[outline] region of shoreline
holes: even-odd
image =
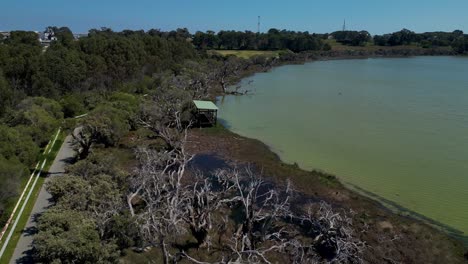
[[[412,48],[396,49],[388,47],[383,47],[376,50],[359,49],[320,51],[316,51],[288,54],[284,57],[266,58],[270,62],[266,65],[259,65],[253,63],[233,76],[228,76],[226,84],[227,87],[239,86],[242,80],[258,73],[268,72],[275,68],[288,65],[300,65],[317,61],[344,60],[380,58],[408,58],[422,56],[443,56],[464,57],[468,57],[468,55],[458,54],[451,50],[439,48],[433,48],[425,49],[417,47]],[[208,98],[215,101],[217,97],[228,95],[223,93],[223,89],[219,88]],[[250,59],[241,59],[245,61],[251,61],[251,57]]]
[[[269,147],[259,140],[245,137],[232,132],[221,126],[212,128],[198,129],[192,129],[189,135],[189,153],[197,155],[210,155],[221,159],[228,164],[241,165],[249,164],[261,171],[264,178],[276,184],[283,184],[285,180],[290,179],[297,191],[298,195],[312,201],[324,200],[340,210],[353,210],[354,220],[357,230],[367,228],[362,235],[364,240],[373,250],[372,254],[389,249],[401,252],[407,251],[408,255],[420,251],[430,259],[437,259],[436,252],[443,248],[445,253],[450,257],[452,261],[420,262],[418,258],[402,260],[403,263],[465,263],[464,256],[467,252],[467,247],[459,237],[453,236],[457,232],[450,233],[441,226],[414,215],[407,215],[393,211],[379,200],[375,199],[344,184],[336,176],[317,170],[307,171],[302,169],[296,164],[288,164],[283,162],[278,155],[272,151]],[[387,241],[389,245],[382,249],[381,241]],[[390,243],[391,237],[398,238]]]
[[[318,172],[335,178],[345,188],[378,203],[379,206],[391,213],[399,216],[422,222],[434,228],[463,243],[464,247],[468,250],[468,234],[466,234],[462,231],[417,212],[403,206],[398,203],[378,195],[378,194],[371,192],[351,183],[343,181],[343,178],[338,175],[329,172],[320,168],[307,169],[302,167],[295,162],[289,163],[283,160],[280,155],[272,147],[261,140],[242,135],[239,132],[233,131],[227,125],[220,121],[220,123],[223,127],[232,133],[238,136],[246,139],[255,140],[266,147],[267,149],[275,155],[279,162],[293,166],[297,166],[300,170],[307,171]]]
[[[465,255],[468,248],[468,236],[461,231],[406,208],[396,203],[379,196],[375,194],[362,189],[357,186],[352,186],[344,182],[337,176],[319,170],[307,171],[302,169],[296,164],[287,164],[282,161],[279,155],[272,150],[268,145],[259,140],[246,137],[239,135],[223,125],[223,129],[228,131],[240,140],[244,140],[253,142],[260,148],[266,148],[269,153],[273,155],[276,162],[282,166],[291,166],[306,173],[319,174],[323,175],[327,178],[333,178],[332,181],[337,181],[340,189],[344,189],[352,195],[356,195],[368,200],[373,204],[374,209],[381,210],[385,210],[386,214],[390,214],[389,218],[395,218],[402,221],[407,221],[414,222],[418,225],[426,226],[432,232],[436,232],[452,241],[456,248],[461,247]],[[243,79],[251,76],[257,73],[267,72],[277,67],[298,64],[303,64],[317,61],[338,60],[359,59],[382,58],[408,58],[418,56],[445,56],[464,57],[453,54],[448,54],[426,55],[422,54],[406,55],[401,54],[397,55],[375,55],[371,56],[367,55],[357,56],[353,55],[339,56],[330,56],[310,57],[306,60],[282,61],[265,69],[258,71],[247,70],[234,78],[229,83],[230,88],[240,84]],[[344,206],[348,206],[346,201],[339,202]],[[216,94],[216,101],[219,96],[225,96],[222,94]],[[309,179],[308,182],[312,183],[314,179]],[[223,154],[222,156],[231,158]],[[217,155],[220,153],[212,152]],[[464,256],[466,261],[467,255]],[[438,242],[435,239],[434,243]]]

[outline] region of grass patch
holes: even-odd
[[[241,58],[248,59],[254,56],[276,57],[278,57],[281,51],[271,51],[251,50],[210,50],[209,53],[214,54],[212,53],[216,53],[224,56],[233,55]]]
[[[424,48],[420,46],[416,43],[408,45],[390,46],[382,46],[376,45],[372,42],[368,42],[362,46],[354,46],[344,45],[340,43],[333,39],[323,40],[323,43],[331,45],[332,51],[363,51],[374,52],[379,50],[392,51],[424,50],[427,50],[431,48]],[[279,57],[279,54],[284,51],[279,50],[275,51],[247,50],[209,50],[208,53],[211,54],[218,54],[224,56],[234,55],[240,58],[248,59],[254,56]],[[453,49],[450,47],[433,47],[441,51],[445,50],[450,51]]]
[[[386,50],[390,51],[409,50],[423,50],[427,49],[420,46],[416,43],[413,43],[409,45],[389,46],[382,46],[376,45],[372,42],[368,42],[363,46],[354,46],[344,45],[340,43],[333,39],[328,39],[323,41],[325,42],[323,43],[329,44],[332,48],[333,51],[348,51],[346,50],[353,51],[369,51]],[[436,47],[437,49],[442,50],[452,50],[452,48],[450,47]]]
[[[45,158],[47,158],[47,161],[42,171],[36,184],[29,200],[25,207],[23,213],[20,217],[19,221],[1,259],[0,260],[0,264],[9,263],[17,244],[23,230],[30,216],[32,210],[34,206],[38,195],[41,189],[46,178],[50,167],[54,161],[56,156],[62,145],[66,136],[66,132],[61,131],[54,145],[49,153],[47,153],[47,149],[45,154],[41,153],[38,160],[42,163]],[[6,231],[4,238],[5,240],[12,227],[14,222],[18,216],[17,214],[13,219],[12,223]],[[30,186],[26,191],[26,193],[30,191]],[[0,247],[0,249],[3,245],[3,240]],[[55,137],[55,134],[52,136]]]

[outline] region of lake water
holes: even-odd
[[[319,169],[339,176],[342,182],[356,186],[431,219],[468,234],[468,58],[456,57],[416,57],[412,58],[397,58],[324,61],[278,67],[267,73],[260,73],[243,80],[242,89],[250,90],[253,94],[245,96],[229,96],[218,99],[219,117],[232,131],[248,137],[259,139],[271,147],[287,163],[297,162],[303,169]]]

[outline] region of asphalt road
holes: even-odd
[[[45,190],[46,183],[55,177],[60,177],[64,172],[65,168],[73,158],[75,154],[71,144],[72,140],[72,136],[70,135],[66,137],[66,138],[49,170],[48,177],[46,178],[34,205],[31,214],[19,240],[12,257],[9,263],[34,263],[31,258],[32,243],[34,234],[38,232],[36,226],[37,223],[36,219],[51,205],[51,195]]]

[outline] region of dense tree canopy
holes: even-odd
[[[169,77],[180,70],[182,62],[189,60],[200,61],[200,56],[189,41],[190,35],[185,29],[169,32],[151,30],[147,32],[126,30],[122,32],[115,32],[106,28],[90,30],[89,35],[76,42],[71,31],[66,27],[47,27],[46,32],[52,32],[57,39],[46,50],[39,44],[37,32],[13,31],[10,37],[0,43],[0,118],[3,124],[0,128],[0,154],[4,156],[6,163],[21,162],[26,168],[34,165],[40,146],[45,146],[56,130],[61,124],[63,117],[72,117],[90,112],[89,116],[85,121],[85,131],[95,124],[97,129],[94,134],[96,142],[108,146],[114,146],[121,137],[131,128],[136,126],[135,114],[138,110],[139,104],[138,99],[133,94],[146,92],[150,89],[155,89],[151,76],[156,73]],[[1,197],[10,197],[17,193],[17,188],[6,191],[11,184],[18,186],[21,179],[12,174],[9,181],[2,181],[2,189],[6,193]],[[127,91],[131,93],[113,92],[118,90]]]
[[[456,30],[452,32],[434,32],[416,33],[407,29],[403,29],[400,31],[389,34],[379,35],[374,36],[374,42],[376,45],[383,46],[414,45],[418,45],[424,48],[439,47],[452,47],[456,53],[464,53],[468,44],[468,39],[466,35],[460,30]]]
[[[38,226],[39,230],[45,230],[36,235],[34,244],[37,253],[36,255],[38,260],[44,263],[115,263],[119,256],[119,252],[114,244],[110,244],[102,243],[98,232],[95,227],[95,222],[84,213],[76,210],[66,210],[55,208],[44,213]]]
[[[20,187],[20,180],[24,177],[28,175],[27,167],[25,166],[16,159],[6,159],[1,153],[0,155],[0,209],[1,215],[0,219],[4,222],[8,216],[3,214],[3,212],[5,209],[5,203],[9,201],[12,198],[16,197]]]
[[[124,182],[125,174],[119,170],[115,158],[111,155],[100,153],[93,153],[85,160],[81,160],[67,168],[68,175],[53,180],[48,183],[47,188],[56,204],[52,209],[47,211],[41,218],[38,226],[39,232],[34,241],[36,259],[46,263],[56,262],[61,263],[116,263],[120,254],[119,250],[134,245],[132,226],[125,214],[123,191],[125,187]]]
[[[366,31],[338,31],[331,33],[331,35],[336,41],[346,45],[357,46],[363,46],[372,39],[370,34]]]
[[[42,97],[29,97],[20,102],[15,108],[10,120],[8,121],[9,125],[14,126],[31,136],[38,146],[44,146],[49,140],[51,136],[58,127],[63,117],[62,108],[59,103],[54,100]]]
[[[5,125],[0,125],[0,155],[10,160],[15,159],[29,166],[33,165],[36,159],[38,151],[37,145],[33,142],[31,137],[26,134],[22,134],[19,130],[13,127],[9,127]]]
[[[323,46],[321,39],[318,35],[307,32],[299,32],[275,29],[271,29],[266,33],[254,33],[250,31],[240,32],[242,31],[221,31],[216,34],[212,31],[202,32],[196,32],[193,38],[193,42],[195,46],[201,49],[225,49],[248,50],[284,50],[288,49],[295,52],[298,52],[310,50],[320,50]]]

